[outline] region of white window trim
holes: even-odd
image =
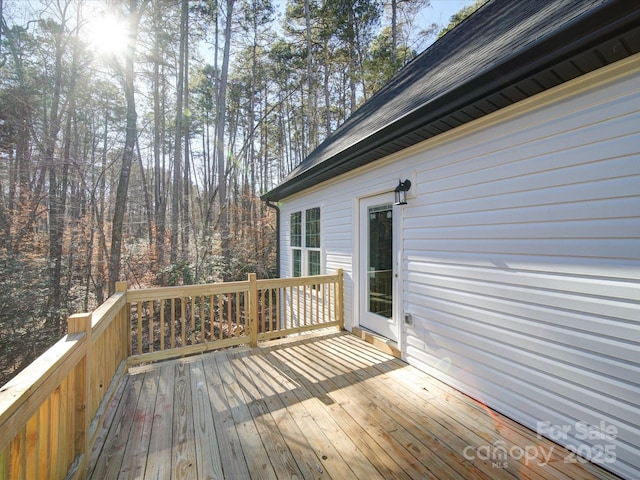
[[[290,213],[289,240],[291,253],[290,270],[290,276],[294,278],[294,251],[300,251],[301,261],[301,268],[300,277],[310,276],[309,269],[309,252],[314,251],[318,252],[320,257],[320,270],[318,275],[322,275],[325,268],[322,252],[322,247],[323,243],[322,236],[322,213],[320,206],[316,207],[309,207],[293,211]],[[318,208],[320,213],[320,247],[307,247],[306,244],[307,240],[306,236],[307,224],[307,211],[315,208]],[[295,246],[291,245],[291,216],[297,213],[301,213],[301,242],[302,246]]]

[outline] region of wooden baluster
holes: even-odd
[[[149,343],[149,347],[148,351],[153,353],[154,349],[154,327],[155,323],[154,314],[154,307],[155,301],[150,299],[149,304],[149,324],[148,329]]]
[[[180,306],[181,328],[181,347],[186,346],[186,305],[185,298],[181,296],[180,301]]]
[[[191,341],[191,345],[195,344],[195,296],[191,296],[190,299],[191,322],[191,337],[190,335]]]
[[[281,294],[280,296],[281,287],[280,289],[279,287],[275,289],[275,303],[276,301],[275,308],[275,317],[278,329],[281,330],[283,329],[283,322],[281,318],[280,304]]]
[[[258,330],[257,326],[258,314],[258,300],[257,281],[255,272],[254,273],[249,274],[249,317],[250,339],[250,346],[254,347],[257,346],[257,334]]]
[[[49,396],[43,403],[39,410],[38,414],[40,418],[38,429],[38,450],[37,454],[38,470],[39,477],[45,477],[48,475],[49,463],[54,447],[52,444],[51,437],[51,399]],[[3,478],[2,473],[0,470],[0,478]],[[0,459],[0,465],[3,464],[1,457]]]
[[[323,323],[327,322],[326,314],[326,310],[327,304],[326,294],[329,289],[327,288],[328,284],[324,282],[321,286],[322,292],[322,311],[323,309],[322,317],[322,321]]]
[[[265,313],[266,313],[265,309],[266,299],[266,291],[267,290],[263,289],[258,292],[260,296],[261,301],[260,310],[260,318],[261,332],[264,333],[267,331]]]
[[[227,301],[227,310],[228,326],[230,334],[230,337],[236,335],[233,335],[233,321],[231,299],[231,294],[229,293],[225,293],[227,294],[224,294]]]
[[[200,301],[200,324],[201,340],[202,344],[207,342],[206,335],[206,329],[205,306],[205,299],[204,295],[199,297]]]
[[[91,385],[92,320],[92,313],[82,313],[71,315],[68,319],[68,334],[85,333],[84,355],[76,367],[73,376],[73,397],[75,401],[74,412],[75,418],[72,423],[65,422],[62,429],[66,430],[67,426],[75,424],[74,445],[72,459],[77,455],[82,454],[82,463],[79,471],[83,471],[89,454],[90,439],[89,432],[90,421],[89,412]],[[62,393],[65,388],[61,388]]]
[[[289,323],[288,328],[292,328],[298,325],[295,325],[296,322],[293,320],[295,319],[294,312],[294,286],[288,287],[289,315]]]
[[[241,324],[241,318],[240,314],[241,310],[241,293],[239,292],[235,292],[235,317],[236,323],[239,327]],[[242,325],[243,336],[244,335],[246,334],[246,325]]]
[[[344,311],[343,300],[344,284],[344,280],[343,269],[338,269],[337,273],[338,275],[338,279],[336,285],[338,291],[336,293],[336,316],[339,323],[339,329],[344,331]]]
[[[160,318],[160,326],[159,324],[160,331],[160,350],[165,350],[165,310],[166,304],[164,299],[159,300]]]
[[[136,304],[137,320],[137,353],[140,354],[142,353],[142,317],[144,309],[143,301]]]
[[[304,324],[306,327],[308,318],[307,315],[307,284],[303,285],[303,312]]]
[[[316,283],[316,316],[315,323],[322,323],[320,320],[320,289],[322,288],[322,284],[320,283]]]
[[[171,298],[170,304],[171,306],[171,323],[170,334],[171,338],[170,339],[170,343],[171,349],[175,348],[175,338],[176,334],[175,329],[176,320],[175,315],[175,298]]]
[[[223,333],[224,319],[223,298],[223,294],[218,294],[218,311],[220,330],[220,339],[223,339],[224,337]],[[230,338],[230,333],[228,330],[227,334],[227,338]]]
[[[274,292],[273,288],[269,288],[268,291],[268,323],[270,331],[274,331],[277,330],[277,326],[274,323],[274,318],[273,305],[274,307],[273,298]]]
[[[296,297],[297,306],[296,311],[298,327],[304,326],[303,307],[303,297],[304,291],[303,293],[304,287],[300,285],[296,287],[296,291],[297,299]]]
[[[313,322],[313,285],[307,285],[309,286],[305,286],[305,300],[308,300],[309,306],[309,314],[306,318],[306,324],[312,324]],[[306,303],[305,306],[305,314],[307,313],[306,310]],[[308,293],[307,291],[308,288]]]
[[[216,339],[215,335],[215,331],[214,300],[214,296],[212,293],[209,297],[209,307],[210,313],[209,311],[210,325],[210,337],[211,341],[215,341]]]

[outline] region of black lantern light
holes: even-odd
[[[407,205],[406,197],[407,199],[407,193],[411,187],[411,183],[408,179],[404,181],[399,180],[398,186],[394,189],[395,199],[395,205]]]

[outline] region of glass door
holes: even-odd
[[[360,326],[391,339],[397,340],[397,330],[394,318],[393,298],[395,273],[394,262],[395,257],[393,235],[394,230],[393,209],[393,203],[387,194],[362,200],[360,210],[360,249]]]

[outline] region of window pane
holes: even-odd
[[[369,255],[368,260],[369,311],[380,315],[386,318],[392,318],[392,298],[393,294],[392,287],[393,259],[393,221],[392,216],[393,208],[391,204],[369,207],[368,244]]]
[[[293,261],[292,276],[295,277],[300,277],[302,273],[301,271],[302,263],[301,258],[302,260],[302,251],[298,249],[293,249],[292,252],[292,263]]]
[[[306,247],[311,248],[320,248],[320,207],[310,209],[306,210]]]
[[[311,276],[316,275],[320,275],[320,251],[308,251],[308,274]]]
[[[290,241],[292,247],[302,247],[302,212],[296,212],[291,214],[290,221]]]

